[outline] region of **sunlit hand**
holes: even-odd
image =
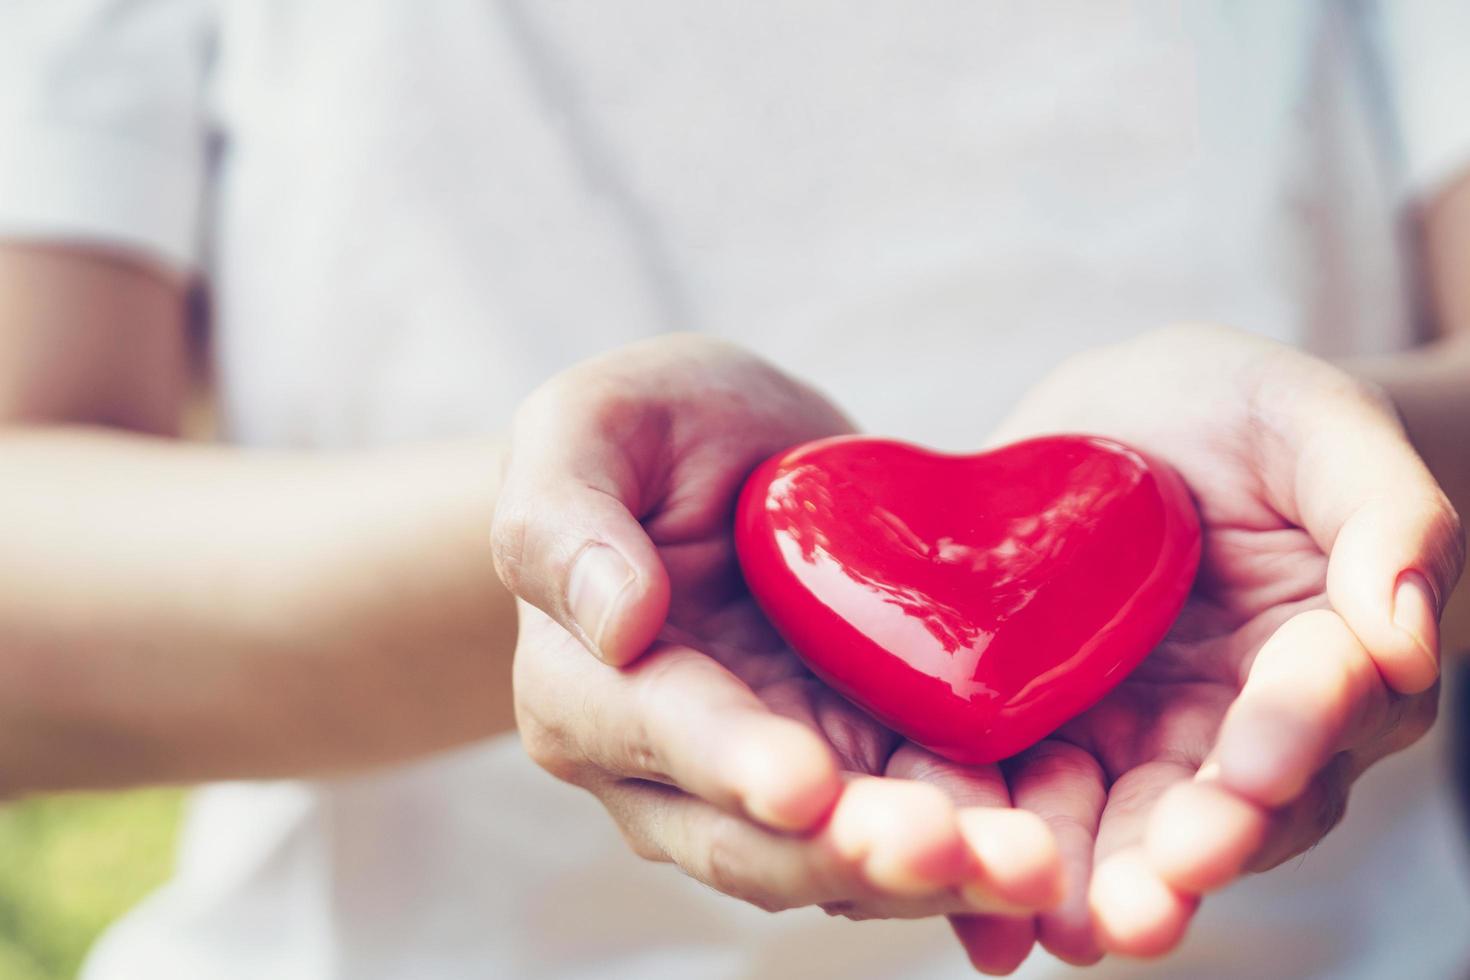
[[[1014,809],[998,767],[957,767],[903,741],[813,678],[764,621],[746,591],[735,562],[731,529],[735,499],[744,476],[767,456],[798,442],[849,430],[849,423],[820,396],[738,349],[705,339],[670,336],[585,363],[543,385],[519,411],[493,535],[497,562],[506,583],[524,601],[515,667],[518,722],[527,750],[543,768],[598,795],[639,855],[672,862],[718,889],[769,909],[812,904],[854,917],[950,914],[978,965],[995,971],[1013,968],[1033,945],[1031,913],[1060,898],[1060,863],[1052,835],[1035,815]]]
[[[1046,432],[1081,431],[1116,437],[1176,466],[1194,491],[1203,519],[1203,559],[1196,588],[1167,640],[1103,702],[1006,767],[1015,803],[1046,817],[1057,833],[1070,881],[1079,886],[1062,908],[1037,919],[1041,942],[1068,959],[1087,962],[1106,950],[1149,957],[1176,946],[1201,896],[1249,870],[1267,869],[1315,844],[1342,816],[1349,786],[1367,766],[1419,739],[1435,717],[1439,610],[1462,570],[1463,538],[1456,514],[1410,445],[1391,405],[1381,394],[1319,360],[1247,335],[1215,328],[1176,328],[1072,359],[1033,391],[995,437],[998,443]]]

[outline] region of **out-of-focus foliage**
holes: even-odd
[[[147,790],[113,794],[82,794],[30,799],[0,807],[0,980],[71,980],[88,948],[104,927],[165,879],[170,867],[182,793],[175,790]]]

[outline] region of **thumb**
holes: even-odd
[[[1300,523],[1328,556],[1327,597],[1370,654],[1388,685],[1403,694],[1417,693],[1433,686],[1439,671],[1439,615],[1464,566],[1464,538],[1458,515],[1411,444],[1387,397],[1367,385],[1328,384],[1316,398],[1302,398],[1299,390],[1282,436],[1294,459],[1293,494]]]
[[[671,585],[657,550],[633,511],[643,494],[637,478],[638,469],[618,440],[592,426],[579,426],[574,413],[562,412],[518,418],[509,462],[494,516],[491,544],[498,573],[511,593],[541,609],[605,662],[620,667],[633,661],[649,647],[663,626],[668,612]]]
[[[1432,687],[1439,673],[1439,618],[1463,567],[1463,539],[1458,517],[1441,493],[1428,493],[1421,487],[1417,496],[1406,486],[1402,496],[1369,498],[1351,511],[1341,525],[1330,553],[1327,581],[1328,598],[1370,653],[1390,687],[1404,694],[1418,693]]]

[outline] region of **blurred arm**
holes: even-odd
[[[185,282],[131,260],[82,249],[0,246],[0,612],[0,792],[299,773],[369,765],[453,745],[510,727],[509,663],[515,635],[514,608],[493,571],[488,538],[501,448],[490,440],[348,454],[300,454],[248,451],[179,442],[176,437],[185,389]]]
[[[1414,443],[1461,514],[1470,517],[1470,173],[1435,197],[1424,214],[1423,242],[1434,315],[1440,336],[1434,343],[1403,354],[1355,366],[1363,375],[1385,386],[1399,408]],[[1443,633],[1444,650],[1453,651],[1470,646],[1470,587],[1467,575],[1450,604]]]

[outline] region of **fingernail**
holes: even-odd
[[[602,644],[604,632],[616,611],[622,595],[635,578],[633,570],[616,550],[604,545],[592,545],[585,548],[574,564],[568,584],[568,605],[573,618],[593,647],[593,652],[605,660]]]
[[[1393,615],[1393,624],[1410,637],[1430,665],[1433,674],[1438,674],[1438,616],[1437,601],[1428,580],[1419,572],[1411,570],[1400,575],[1394,594]]]

